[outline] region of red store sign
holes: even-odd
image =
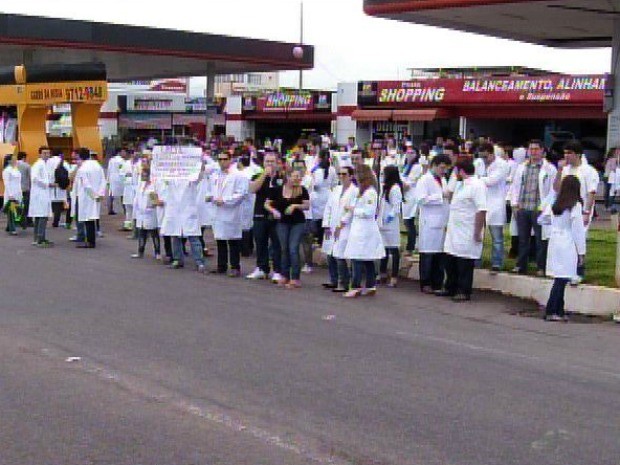
[[[603,104],[604,95],[610,81],[608,75],[589,75],[581,76],[553,75],[540,77],[494,78],[484,79],[434,79],[402,81],[359,82],[358,87],[358,101],[361,106],[399,107],[438,106],[460,104],[576,104]]]

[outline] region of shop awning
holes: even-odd
[[[392,113],[392,121],[431,121],[438,118],[446,117],[448,113],[443,112],[439,109],[412,109],[408,110],[394,110]]]
[[[392,110],[371,110],[355,109],[352,114],[352,119],[359,121],[389,121],[392,116]]]

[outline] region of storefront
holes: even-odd
[[[323,134],[332,132],[332,93],[315,91],[300,92],[286,91],[280,91],[261,95],[231,96],[229,100],[226,113],[227,123],[227,134],[234,136],[239,140],[249,136],[261,141],[268,139],[282,139],[284,147],[292,147],[302,135]]]
[[[578,138],[598,140],[604,137],[606,130],[606,117],[604,103],[608,80],[606,75],[575,76],[550,74],[541,76],[487,77],[473,79],[420,79],[408,81],[371,81],[359,82],[353,98],[353,84],[340,84],[339,89],[337,136],[339,143],[354,135],[359,144],[388,136],[400,139],[406,137],[418,142],[441,136],[460,136],[488,135],[508,143],[520,144],[532,138],[546,139],[553,132],[568,131]]]

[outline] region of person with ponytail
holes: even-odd
[[[388,287],[395,287],[397,283],[400,266],[400,226],[401,211],[403,203],[403,184],[401,180],[397,165],[389,165],[385,167],[383,175],[383,187],[381,197],[379,204],[379,211],[378,220],[382,239],[386,252],[386,256],[381,260],[380,269],[380,278],[382,281],[387,280],[387,272],[389,257],[392,256],[392,268]]]
[[[583,264],[586,251],[586,228],[584,224],[582,212],[583,207],[580,192],[581,188],[579,179],[573,175],[567,175],[562,179],[558,195],[553,206],[548,206],[539,221],[544,222],[546,217],[551,223],[551,227],[546,266],[546,274],[554,279],[553,284],[546,307],[545,319],[549,321],[561,321],[565,320],[564,298],[566,285],[577,275],[578,266]]]

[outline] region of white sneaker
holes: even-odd
[[[284,278],[281,274],[277,273],[274,272],[271,278],[271,280],[273,283],[277,283],[281,282]]]
[[[583,280],[580,276],[576,276],[571,279],[570,284],[572,286],[576,286],[580,285]]]
[[[312,267],[308,265],[304,265],[301,270],[302,273],[309,274],[313,272],[313,268]]]
[[[257,280],[266,279],[266,274],[260,268],[256,268],[254,271],[246,276],[247,279]]]

